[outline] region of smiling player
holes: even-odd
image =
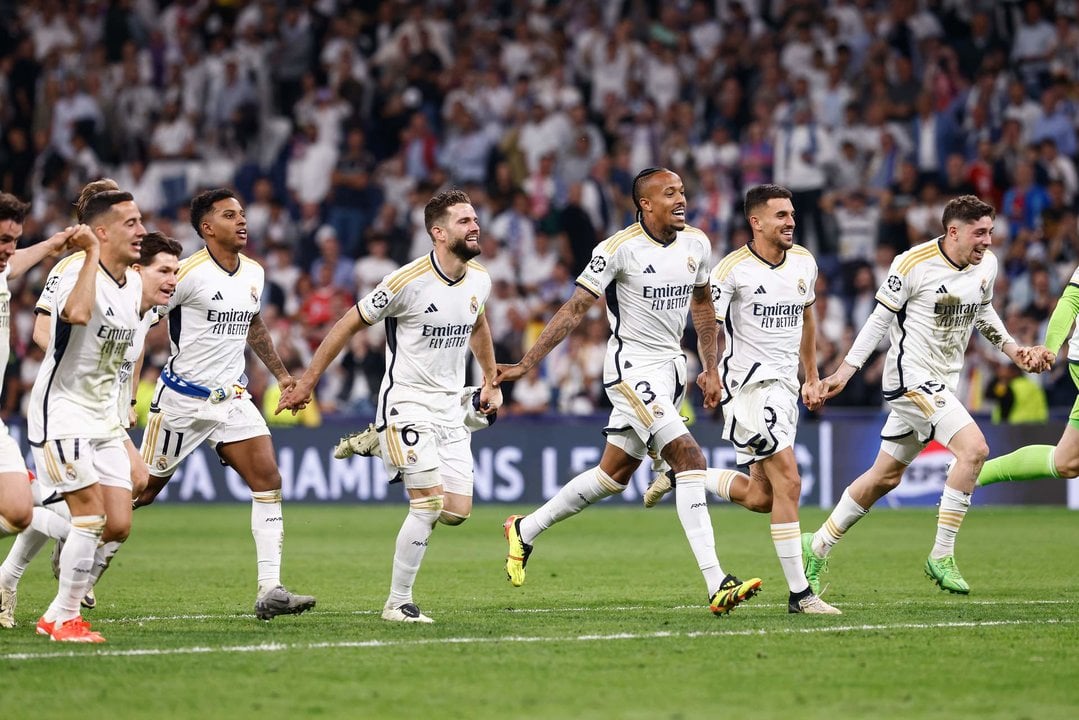
[[[961,401],[955,395],[969,338],[974,328],[1023,370],[1040,372],[1048,368],[1049,362],[1040,348],[1020,347],[1009,335],[991,303],[998,264],[990,249],[995,212],[992,206],[969,194],[949,201],[942,214],[943,235],[900,254],[893,262],[887,278],[876,294],[877,306],[837,371],[823,380],[826,399],[837,395],[869,356],[887,331],[890,341],[882,383],[884,397],[891,409],[881,433],[881,446],[874,464],[846,489],[830,516],[814,535],[803,535],[803,552],[807,577],[816,592],[830,551],[876,501],[898,486],[907,467],[932,438],[938,441],[956,456],[940,500],[935,543],[924,565],[925,573],[943,590],[966,595],[971,590],[955,564],[954,542],[969,506],[977,477],[989,451],[984,436]]]
[[[503,527],[509,545],[505,569],[514,587],[525,583],[525,568],[536,537],[554,524],[611,495],[624,491],[633,473],[650,450],[663,458],[675,472],[677,513],[705,581],[710,607],[715,614],[724,614],[759,591],[761,582],[757,577],[744,582],[722,570],[715,549],[714,535],[705,497],[706,458],[678,412],[688,383],[681,340],[689,313],[698,334],[703,371],[697,380],[708,402],[719,402],[720,380],[717,368],[717,332],[709,284],[710,243],[703,232],[685,224],[686,196],[682,179],[666,168],[648,168],[637,175],[633,183],[633,198],[638,210],[638,221],[599,244],[578,280],[575,293],[550,320],[532,348],[516,365],[499,365],[499,382],[516,380],[530,370],[578,325],[600,295],[606,296],[608,317],[612,330],[604,365],[604,384],[613,409],[605,431],[606,445],[599,463],[570,480],[551,500],[527,516],[510,516]]]
[[[285,389],[295,383],[281,361],[259,312],[264,279],[263,268],[242,253],[247,243],[247,225],[244,209],[233,191],[221,188],[204,192],[191,200],[191,223],[207,246],[182,262],[175,291],[167,308],[172,351],[156,387],[141,451],[150,471],[149,486],[135,502],[139,506],[151,503],[172,476],[181,461],[204,441],[212,443],[221,459],[236,471],[252,491],[251,526],[256,548],[258,589],[255,605],[256,616],[265,621],[282,614],[299,614],[315,606],[313,596],[295,595],[281,585],[280,574],[284,532],[282,511],[281,478],[267,424],[246,390],[245,351],[248,344]]]

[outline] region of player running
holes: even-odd
[[[966,595],[971,590],[955,563],[955,540],[970,505],[975,481],[989,452],[984,436],[955,393],[968,341],[974,328],[1023,370],[1041,372],[1050,366],[1043,349],[1019,346],[1009,335],[991,303],[998,264],[991,250],[994,208],[976,197],[968,194],[949,201],[942,214],[943,235],[900,254],[893,262],[887,278],[876,294],[877,307],[857,336],[840,369],[823,381],[827,399],[839,393],[872,352],[887,331],[890,341],[882,384],[890,412],[881,433],[881,446],[874,464],[845,490],[834,511],[815,534],[803,534],[803,549],[808,581],[818,591],[821,573],[826,569],[829,553],[851,527],[866,514],[873,504],[899,484],[907,467],[932,438],[938,441],[955,455],[939,505],[935,542],[924,566],[925,574],[943,590]]]
[[[280,573],[284,534],[280,475],[267,424],[246,390],[244,349],[249,345],[285,390],[295,383],[282,363],[259,313],[265,275],[262,266],[241,253],[247,244],[247,224],[243,208],[233,191],[222,188],[199,193],[191,202],[191,223],[207,246],[181,262],[176,289],[167,307],[172,351],[156,387],[140,453],[149,467],[149,487],[135,500],[138,506],[149,504],[165,486],[181,462],[204,441],[211,443],[223,461],[237,472],[252,492],[251,526],[256,548],[258,587],[254,614],[263,621],[284,614],[298,614],[315,607],[316,598],[292,593],[281,584]]]
[[[400,477],[409,497],[409,511],[397,536],[389,595],[382,611],[383,620],[416,623],[434,622],[414,603],[413,588],[435,524],[460,525],[471,515],[473,486],[473,459],[463,403],[471,404],[474,393],[462,393],[469,349],[484,371],[485,383],[476,396],[476,410],[491,419],[502,403],[501,391],[492,384],[496,369],[492,340],[484,309],[492,284],[486,270],[472,259],[480,254],[478,218],[467,194],[456,189],[437,194],[425,207],[425,225],[433,244],[433,251],[387,276],[338,321],[316,351],[309,367],[293,389],[284,392],[277,410],[302,408],[308,401],[322,374],[357,332],[380,321],[385,321],[387,366],[378,397],[376,419],[380,452],[390,477]],[[338,447],[374,455],[369,444],[353,446],[347,436]]]
[[[722,570],[716,554],[714,535],[705,497],[706,459],[678,412],[688,384],[681,340],[689,311],[698,335],[703,371],[697,379],[708,402],[717,403],[721,390],[716,358],[717,334],[709,286],[710,243],[704,233],[685,224],[686,196],[681,177],[665,168],[650,168],[639,173],[632,184],[639,220],[595,247],[590,263],[577,279],[576,292],[551,319],[533,346],[517,365],[499,365],[499,382],[516,380],[530,370],[571,332],[601,295],[605,296],[612,333],[605,361],[604,382],[613,410],[605,430],[606,446],[598,466],[590,468],[569,481],[549,502],[526,516],[510,515],[503,528],[509,545],[505,569],[513,586],[524,584],[526,566],[536,538],[554,524],[611,495],[624,491],[631,477],[649,450],[663,457],[673,469],[677,482],[676,501],[680,522],[704,578],[711,610],[723,615],[758,592],[762,583],[757,577],[744,582]]]

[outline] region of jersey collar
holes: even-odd
[[[937,248],[939,253],[946,263],[957,270],[965,270],[969,265],[965,266],[961,266],[955,263],[946,253],[942,243],[944,236],[938,237],[936,241]]]
[[[210,250],[207,245],[204,249],[208,256],[213,262],[223,272],[231,277],[238,273],[242,266],[242,261],[240,261],[238,256],[238,263],[236,269],[232,271],[230,271],[222,265]]]
[[[784,251],[783,256],[780,262],[774,264],[765,259],[760,255],[758,254],[753,246],[753,242],[751,241],[746,244],[747,249],[758,261],[772,269],[776,269],[782,266],[785,262],[787,258],[787,251]]]
[[[443,272],[438,263],[433,249],[429,254],[429,260],[432,268],[436,274],[437,277],[448,286],[453,286],[463,281],[467,274],[468,265],[465,263],[465,271],[460,278],[456,279],[451,278]]]
[[[674,238],[669,242],[664,242],[652,234],[645,225],[642,220],[638,222],[638,223],[646,237],[654,243],[664,248],[668,247],[678,240],[677,231]]]
[[[118,287],[122,288],[126,286],[127,279],[126,274],[126,269],[125,271],[120,279],[118,279],[112,275],[102,262],[99,261],[99,270],[103,273]]]

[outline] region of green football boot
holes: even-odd
[[[801,535],[803,564],[806,578],[814,595],[821,595],[821,575],[828,569],[828,556],[818,556],[812,549],[813,533],[804,533]]]
[[[927,576],[931,579],[943,590],[958,594],[969,594],[970,588],[956,566],[954,556],[947,556],[939,559],[927,558],[924,569]]]

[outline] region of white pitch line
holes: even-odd
[[[499,612],[518,614],[541,614],[583,612],[624,612],[648,610],[665,611],[699,611],[708,607],[703,605],[679,605],[667,607],[639,606],[610,606],[531,608],[506,607],[497,609],[443,611],[444,614],[455,615],[481,614],[488,615]],[[954,602],[945,601],[913,600],[847,603],[840,601],[841,608],[870,608],[914,605],[925,608],[954,608],[957,603],[976,605],[1017,606],[1050,605],[1075,605],[1079,600],[967,600],[954,598]],[[253,618],[252,613],[195,614],[130,616],[114,618],[99,618],[92,620],[96,624],[120,624],[177,621],[210,620]],[[381,610],[331,611],[315,610],[311,614],[322,616],[361,616],[381,614]],[[764,603],[754,601],[739,606],[739,615],[747,610],[785,608],[787,603]]]
[[[929,623],[910,623],[849,625],[785,628],[773,630],[761,629],[746,629],[715,631],[707,631],[598,634],[550,637],[506,636],[496,638],[477,637],[426,638],[402,640],[343,641],[289,644],[277,643],[231,646],[197,646],[182,648],[149,648],[79,652],[71,651],[52,653],[20,653],[0,654],[0,661],[25,661],[59,659],[77,657],[130,657],[279,652],[291,650],[356,649],[404,647],[449,644],[551,643],[688,638],[700,638],[835,633],[870,632],[885,630],[909,630],[1005,627],[1009,626],[1074,624],[1079,620],[1063,619],[1051,619],[1042,621],[1024,620],[976,621]]]

